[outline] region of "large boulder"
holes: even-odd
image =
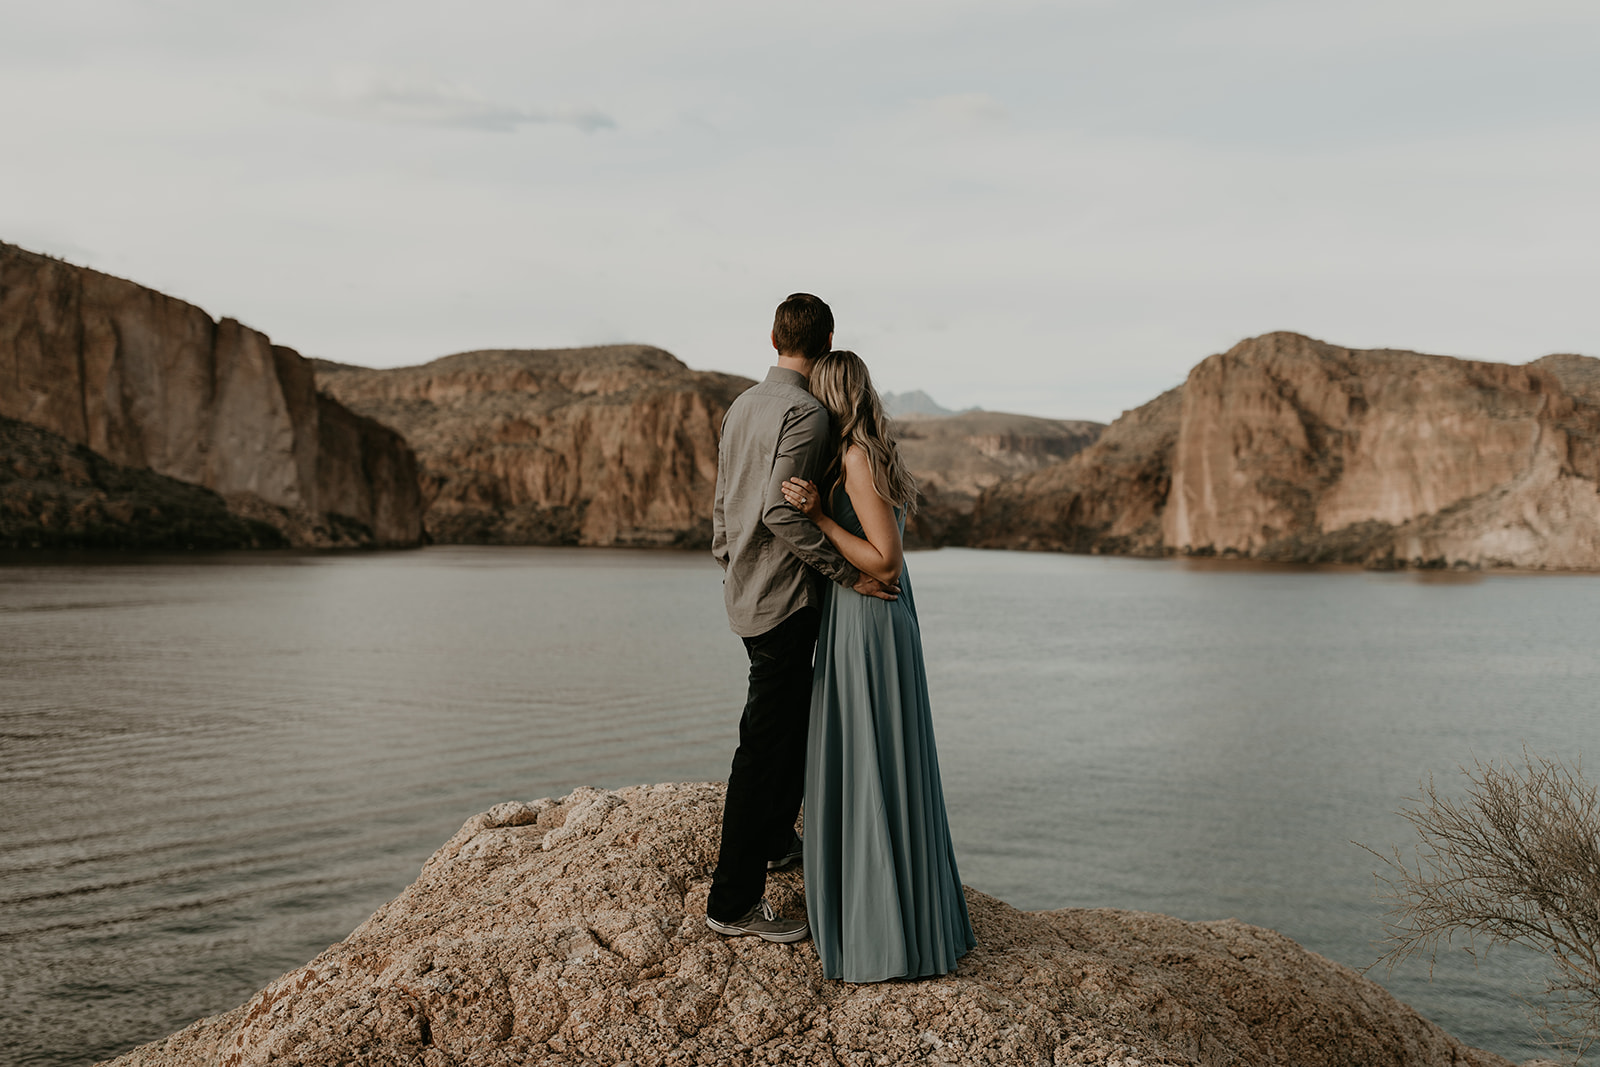
[[[415,884],[318,958],[271,983],[244,1005],[111,1061],[121,1067],[371,1064],[575,1065],[946,1064],[1292,1064],[1301,1067],[1505,1067],[1506,1060],[1461,1044],[1366,979],[1272,932],[1231,921],[1191,923],[1157,915],[1103,909],[1024,913],[970,889],[966,892],[979,944],[950,976],[854,986],[822,978],[814,947],[722,938],[705,929],[704,906],[717,850],[723,789],[714,783],[577,790],[564,798],[505,803],[471,820],[427,862]],[[804,913],[803,873],[789,870],[770,877],[767,896],[784,915]]]

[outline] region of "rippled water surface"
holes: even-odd
[[[0,1062],[60,1065],[90,1063],[240,1003],[268,979],[309,959],[410,882],[425,858],[469,816],[502,800],[560,794],[577,785],[722,778],[735,741],[745,660],[725,623],[716,566],[700,555],[547,549],[435,548],[401,554],[228,556],[0,563]],[[1111,906],[1266,924],[1351,967],[1371,964],[1381,927],[1370,858],[1351,841],[1382,847],[1405,833],[1392,811],[1429,771],[1452,787],[1456,764],[1531,751],[1569,756],[1596,749],[1600,579],[1579,576],[1434,579],[951,550],[912,555],[952,825],[965,881],[1022,907]],[[1374,976],[1458,1036],[1516,1059],[1538,1052],[1515,993],[1533,992],[1538,961],[1499,953],[1477,970],[1458,961]]]

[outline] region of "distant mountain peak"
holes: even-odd
[[[969,407],[959,411],[943,407],[924,391],[914,390],[907,392],[884,392],[881,397],[887,414],[891,417],[905,417],[912,416],[931,417],[948,416],[982,409],[976,407]]]

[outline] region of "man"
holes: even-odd
[[[793,829],[803,796],[813,654],[819,628],[823,576],[864,594],[893,600],[899,591],[859,572],[834,549],[814,523],[785,501],[780,487],[790,476],[819,481],[835,444],[826,408],[809,393],[809,375],[816,360],[830,350],[834,323],[829,306],[811,294],[792,294],[777,308],[771,338],[779,358],[764,380],[735,399],[724,419],[713,518],[713,554],[725,571],[725,600],[731,627],[744,641],[750,661],[749,688],[726,794],[720,856],[707,906],[707,926],[727,936],[755,935],[769,941],[794,942],[809,935],[806,921],[776,918],[763,896],[767,871],[787,866],[800,858],[800,840]]]

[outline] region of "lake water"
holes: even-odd
[[[410,882],[427,856],[470,816],[500,801],[561,794],[576,786],[723,778],[735,742],[745,660],[723,617],[718,572],[708,557],[664,552],[439,547],[405,553],[30,560],[0,563],[0,1061],[54,1066],[93,1062],[240,1003],[269,979],[309,959]],[[1377,958],[1383,905],[1374,898],[1373,858],[1350,842],[1382,848],[1407,832],[1393,811],[1430,771],[1454,791],[1457,764],[1531,752],[1569,757],[1596,750],[1600,578],[1588,576],[1405,576],[949,550],[911,555],[955,845],[966,882],[1021,907],[1111,906],[1268,925],[1358,970]],[[1457,1036],[1518,1060],[1539,1053],[1517,994],[1536,990],[1538,960],[1496,953],[1478,970],[1456,959],[1373,976]]]

